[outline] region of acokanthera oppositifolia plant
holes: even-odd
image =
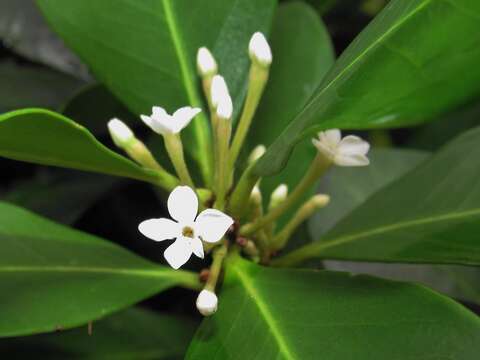
[[[433,153],[401,149],[378,149],[378,138],[384,129],[412,126],[431,120],[480,96],[480,2],[465,0],[391,0],[335,61],[328,32],[318,14],[306,3],[244,0],[205,1],[171,0],[78,1],[38,0],[37,4],[50,25],[83,60],[101,86],[124,104],[134,119],[127,120],[113,110],[103,122],[118,152],[102,144],[85,126],[67,116],[73,105],[64,107],[63,114],[35,107],[0,114],[0,155],[11,159],[106,174],[149,183],[162,200],[154,217],[144,217],[132,231],[140,240],[160,242],[153,248],[162,253],[166,263],[150,261],[110,241],[58,224],[8,202],[0,202],[0,277],[2,282],[0,336],[7,337],[29,335],[87,325],[94,331],[112,313],[131,306],[169,288],[184,287],[195,295],[189,306],[203,316],[195,335],[182,317],[130,312],[128,323],[138,325],[143,337],[159,332],[148,347],[157,350],[146,358],[167,358],[162,345],[189,359],[411,359],[476,359],[480,350],[480,318],[453,297],[471,304],[479,300],[478,279],[464,276],[480,264],[480,128],[470,128]],[[441,264],[456,274],[455,284],[474,290],[437,292],[424,285],[329,270],[328,260],[386,263]],[[78,105],[90,94],[99,94],[97,86],[90,86],[69,101]],[[81,110],[94,115],[104,103]],[[45,339],[54,343],[62,341],[61,332]]]

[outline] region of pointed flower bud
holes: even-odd
[[[253,188],[250,196],[253,203],[254,202],[256,204],[261,204],[262,200],[262,196],[261,191],[258,185],[258,184],[253,187]]]
[[[211,91],[211,95],[210,93],[212,106],[216,109],[219,105],[222,100],[230,97],[229,91],[227,85],[223,76],[219,75],[215,75],[212,80]]]
[[[217,311],[218,303],[218,299],[215,293],[211,291],[204,289],[199,294],[197,298],[196,303],[197,308],[202,315],[207,316],[213,315]]]
[[[284,201],[287,197],[288,193],[288,186],[285,184],[281,184],[276,188],[275,188],[270,197],[269,209],[273,209],[274,208]]]
[[[271,64],[272,60],[272,55],[270,47],[264,35],[259,32],[255,32],[251,38],[249,45],[249,54],[252,61],[257,62],[262,66],[267,67]]]
[[[227,120],[231,119],[233,112],[233,104],[231,99],[230,96],[226,96],[225,98],[221,99],[218,105],[216,110],[217,116],[221,119]]]
[[[253,149],[248,158],[248,164],[251,164],[257,161],[266,151],[266,147],[263,145],[258,145]]]
[[[197,57],[197,66],[198,72],[202,77],[211,76],[215,75],[218,71],[218,67],[216,62],[213,56],[209,50],[205,47],[198,48]]]
[[[108,123],[108,129],[112,139],[115,145],[120,148],[124,148],[135,138],[133,133],[129,127],[123,122],[116,118],[112,118]]]

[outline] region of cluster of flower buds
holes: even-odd
[[[247,160],[247,168],[238,182],[234,184],[236,164],[267,82],[272,58],[272,52],[263,34],[257,32],[252,36],[248,46],[248,52],[251,60],[246,97],[234,132],[232,128],[234,105],[225,78],[219,74],[219,67],[212,53],[204,46],[199,49],[197,55],[197,65],[210,115],[214,163],[211,170],[213,177],[204,179],[208,189],[196,187],[185,158],[180,132],[203,110],[199,107],[185,106],[170,114],[163,107],[153,106],[151,115],[140,115],[142,121],[152,130],[163,137],[165,148],[176,174],[172,174],[159,164],[145,145],[137,138],[129,127],[118,119],[113,119],[107,124],[114,144],[125,151],[139,165],[156,172],[158,180],[157,184],[170,192],[167,203],[170,218],[159,218],[143,221],[139,226],[139,231],[145,236],[155,241],[175,240],[164,252],[165,260],[175,269],[179,269],[194,255],[203,259],[206,253],[211,251],[213,260],[203,289],[199,294],[196,304],[200,313],[206,316],[217,311],[218,301],[215,290],[224,259],[228,251],[228,246],[239,246],[245,255],[257,261],[267,262],[273,253],[282,249],[297,227],[316,211],[329,203],[328,195],[316,195],[301,203],[319,178],[331,165],[346,166],[368,166],[368,143],[355,136],[341,137],[340,131],[336,129],[318,133],[318,138],[311,140],[319,152],[304,177],[289,193],[287,184],[281,184],[272,192],[268,206],[264,209],[260,178],[251,177],[250,171],[267,150],[262,144],[254,148]],[[277,229],[279,218],[292,208],[297,211],[282,228]],[[235,242],[231,243],[225,237],[230,228]],[[234,219],[239,223],[243,226],[234,226]],[[196,151],[209,151],[209,149],[199,149]]]

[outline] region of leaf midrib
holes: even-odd
[[[293,360],[297,358],[292,354],[289,348],[284,336],[281,332],[274,317],[270,311],[267,305],[260,295],[260,294],[252,283],[247,275],[246,276],[247,272],[243,272],[235,266],[232,266],[238,279],[239,279],[244,288],[251,297],[253,302],[255,303],[263,319],[266,323],[271,332],[271,333],[277,344],[280,352],[284,355],[285,359]]]

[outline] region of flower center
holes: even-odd
[[[187,226],[183,228],[182,233],[183,236],[191,238],[194,238],[194,230],[190,227]]]

